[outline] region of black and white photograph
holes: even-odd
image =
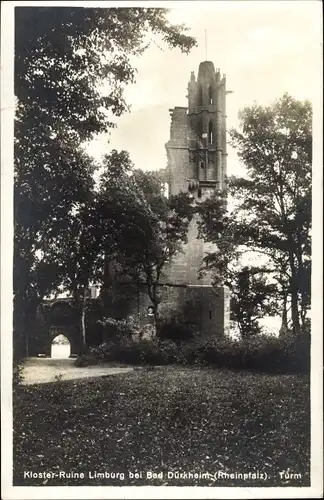
[[[2,2],[1,165],[1,280],[2,454],[3,500],[79,498],[320,498],[323,492],[322,401],[322,135],[322,34],[321,1],[215,1],[105,2]]]

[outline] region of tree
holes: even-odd
[[[244,266],[233,275],[233,278],[229,284],[232,293],[231,302],[231,318],[238,326],[242,338],[248,338],[256,334],[261,333],[261,328],[259,323],[259,319],[274,311],[275,304],[273,304],[273,298],[277,289],[274,284],[268,283],[264,274],[264,269],[254,266]]]
[[[71,293],[78,315],[82,350],[85,351],[87,346],[86,333],[86,318],[85,318],[90,289],[90,285],[97,280],[97,275],[101,272],[102,268],[101,264],[102,240],[102,234],[98,225],[98,218],[96,194],[93,190],[89,195],[88,201],[75,209],[70,221],[68,231],[62,236],[60,245],[55,253],[55,257],[61,266],[62,272],[61,284],[65,290]]]
[[[169,197],[165,197],[163,177],[160,177],[159,173],[145,172],[139,170],[134,172],[135,182],[141,187],[151,215],[149,219],[151,226],[148,231],[144,229],[144,238],[137,242],[137,247],[133,255],[125,254],[127,267],[137,278],[146,284],[148,295],[154,308],[155,323],[158,327],[160,322],[159,305],[161,300],[160,287],[161,278],[165,276],[166,268],[172,261],[176,255],[182,251],[183,244],[187,242],[187,236],[190,222],[194,213],[191,197],[186,193],[180,193]]]
[[[65,265],[62,259],[57,259],[57,253],[62,251],[62,241],[69,233],[73,212],[79,204],[86,203],[92,184],[93,162],[82,151],[66,145],[57,159],[54,140],[46,149],[26,149],[24,155],[19,153],[16,157],[16,171],[14,187],[15,203],[14,290],[14,342],[16,358],[27,353],[28,331],[32,329],[37,306],[45,296],[58,289],[64,276]],[[18,140],[16,147],[20,149],[23,143]],[[68,252],[65,257],[65,261],[70,257]],[[57,184],[60,178],[62,183]]]
[[[207,240],[218,244],[219,249],[226,250],[226,255],[220,256],[219,250],[209,257],[209,263],[221,277],[225,275],[232,258],[236,259],[244,252],[249,252],[256,258],[264,258],[281,295],[284,304],[283,317],[285,322],[287,313],[287,297],[290,297],[292,327],[295,334],[299,335],[300,325],[305,326],[310,302],[311,240],[310,236],[311,222],[311,178],[312,144],[311,124],[312,112],[309,101],[299,102],[286,94],[271,106],[265,107],[257,105],[244,109],[240,114],[240,131],[231,130],[233,145],[237,147],[239,157],[245,165],[247,176],[243,178],[230,178],[228,184],[229,191],[235,200],[235,207],[230,214],[219,200],[210,200],[201,209],[201,232]]]
[[[107,131],[113,124],[106,114],[110,111],[110,117],[118,116],[128,108],[123,96],[123,87],[134,80],[136,71],[132,66],[130,56],[139,55],[148,47],[148,36],[159,35],[170,48],[178,47],[184,52],[188,52],[196,43],[192,37],[185,35],[186,27],[171,25],[167,19],[167,10],[155,8],[109,8],[22,7],[15,9],[16,20],[15,39],[15,93],[18,104],[17,114],[19,122],[18,129],[28,134],[31,125],[38,129],[43,126],[47,131],[65,138],[72,137],[78,141],[90,139],[94,133]],[[108,83],[107,92],[103,95],[101,86],[103,82]]]
[[[244,229],[240,224],[232,210],[228,209],[227,201],[227,191],[218,193],[197,206],[199,216],[198,223],[199,233],[208,241],[212,241],[215,245],[215,249],[204,258],[204,268],[213,271],[213,286],[225,286],[229,288],[231,295],[231,319],[238,328],[242,338],[247,338],[261,332],[261,328],[258,320],[268,314],[272,315],[278,311],[278,290],[274,279],[269,281],[268,277],[273,275],[273,269],[266,265],[254,265],[247,259]]]
[[[112,118],[129,109],[123,97],[123,89],[126,84],[134,81],[135,71],[130,61],[130,56],[141,54],[148,46],[147,38],[149,34],[158,35],[171,47],[178,47],[186,53],[195,43],[194,39],[185,35],[185,28],[168,24],[165,9],[127,8],[106,9],[46,7],[17,7],[15,11],[15,85],[16,107],[15,134],[15,245],[14,280],[14,357],[26,355],[26,319],[36,307],[30,298],[36,294],[38,301],[57,287],[60,279],[52,253],[55,243],[67,230],[74,207],[85,202],[95,166],[84,153],[82,145],[97,133],[105,132],[114,125]],[[38,280],[40,267],[42,271],[42,286]],[[104,81],[108,90],[104,93],[101,88]]]
[[[193,213],[190,199],[188,195],[184,193],[168,198],[163,193],[164,184],[163,179],[158,172],[146,172],[139,170],[134,170],[126,152],[113,151],[106,159],[105,170],[101,178],[101,186],[102,220],[107,222],[110,229],[108,242],[110,254],[112,247],[116,249],[114,258],[120,266],[121,274],[139,284],[145,284],[148,295],[153,305],[156,323],[159,323],[159,305],[160,301],[159,286],[166,266],[181,249],[183,243],[187,242],[187,231]]]

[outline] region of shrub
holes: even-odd
[[[134,335],[138,335],[141,331],[139,319],[139,315],[133,315],[135,316],[130,316],[124,319],[105,318],[99,322],[106,330],[108,337],[112,339],[115,338],[121,339],[122,338],[130,338]]]
[[[196,329],[195,326],[187,322],[182,322],[177,319],[173,319],[169,321],[164,321],[159,328],[159,338],[163,340],[164,339],[168,339],[174,342],[179,343],[186,341],[186,342],[192,340],[194,337]]]
[[[14,363],[13,368],[13,378],[12,382],[13,392],[18,392],[22,384],[24,378],[23,373],[23,365],[20,363]]]
[[[135,365],[166,365],[171,364],[225,367],[232,369],[246,369],[274,373],[309,372],[309,354],[310,340],[298,339],[291,337],[277,337],[255,336],[255,337],[243,340],[233,340],[225,337],[219,338],[194,338],[187,342],[178,343],[168,339],[141,340],[136,342],[129,338],[116,339],[106,342],[95,348],[90,348],[88,353],[78,358],[76,362],[77,366],[85,366],[103,361],[124,363]]]
[[[224,366],[229,368],[246,369],[271,373],[307,372],[309,368],[309,349],[296,338],[287,338],[259,336],[240,341],[227,339],[223,338],[212,342],[201,348],[203,361],[208,364],[213,364],[219,366]]]
[[[158,348],[159,364],[163,365],[172,364],[187,364],[187,359],[186,355],[185,350],[181,347],[175,342],[166,338],[158,343]]]
[[[86,354],[84,354],[77,357],[75,361],[75,365],[78,367],[84,367],[97,364],[98,363],[98,359],[96,359],[96,357],[88,353]]]
[[[187,364],[193,364],[208,365],[233,369],[246,369],[271,373],[283,373],[300,372],[305,373],[309,371],[309,351],[310,343],[296,338],[283,338],[260,336],[243,340],[233,340],[225,337],[221,338],[208,339],[200,338],[181,346],[181,352],[186,360]]]
[[[139,341],[135,342],[131,339],[123,339],[118,340],[114,339],[99,346],[94,348],[90,348],[88,353],[77,358],[76,363],[77,366],[86,366],[97,363],[101,361],[112,362],[117,362],[136,365],[162,365],[178,363],[178,364],[186,362],[182,352],[174,342],[168,340],[162,341],[155,339],[153,341],[143,339]]]

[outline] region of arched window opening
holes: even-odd
[[[213,102],[213,92],[211,84],[209,87],[208,94],[208,100],[209,104],[211,104],[212,106]]]
[[[70,357],[71,351],[71,346],[69,341],[67,337],[61,334],[59,334],[52,340],[51,349],[51,358],[61,359],[68,358]]]
[[[170,188],[170,187],[168,182],[164,182],[162,188],[163,195],[167,198],[169,198]]]
[[[213,125],[211,121],[209,122],[208,137],[208,141],[211,145],[213,142],[213,138],[214,140],[213,133]]]
[[[200,168],[203,169],[205,168],[205,165],[203,161],[200,163]]]

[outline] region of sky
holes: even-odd
[[[103,134],[90,143],[87,151],[98,160],[112,149],[127,149],[137,169],[152,170],[166,167],[165,143],[169,140],[170,120],[169,109],[178,106],[187,106],[187,87],[191,71],[197,75],[199,63],[207,58],[226,75],[228,89],[234,92],[227,96],[227,128],[238,127],[238,114],[239,110],[256,102],[262,105],[269,104],[287,92],[295,98],[314,101],[320,77],[321,37],[321,2],[317,1],[227,1],[177,2],[169,15],[170,21],[177,24],[186,24],[198,42],[198,47],[193,49],[189,55],[182,54],[179,49],[171,50],[159,40],[155,40],[142,56],[132,59],[138,71],[135,84],[127,86],[125,94],[127,102],[131,104],[131,111],[116,120],[117,128],[112,130],[110,136]],[[235,152],[229,147],[228,175],[243,173]],[[205,44],[205,33],[207,33],[207,44]]]

